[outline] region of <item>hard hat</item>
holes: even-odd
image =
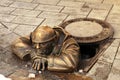
[[[38,43],[42,43],[47,42],[52,40],[56,37],[56,33],[55,33],[54,29],[50,28],[52,27],[46,26],[40,26],[36,28],[31,34],[31,38],[32,42]]]

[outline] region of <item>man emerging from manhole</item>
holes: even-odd
[[[31,36],[22,37],[15,41],[14,42],[12,46],[13,51],[17,56],[23,60],[30,59],[31,59],[32,63],[32,68],[38,71],[48,70],[52,71],[65,72],[72,72],[76,70],[78,65],[79,57],[79,47],[77,43],[72,37],[72,36],[63,29],[59,27],[51,28],[48,26],[39,26],[29,35]]]

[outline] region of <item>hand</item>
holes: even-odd
[[[47,61],[47,59],[43,57],[40,57],[33,60],[32,68],[39,71],[42,70],[42,71],[46,69]]]

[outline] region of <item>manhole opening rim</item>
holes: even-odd
[[[75,19],[71,19],[64,22],[59,25],[61,27],[65,29],[65,27],[71,23],[79,21],[88,21],[95,22],[99,24],[103,27],[103,31],[99,34],[89,37],[80,37],[72,36],[80,43],[97,43],[110,38],[113,36],[114,32],[112,26],[108,23],[104,21],[92,18],[77,18]]]

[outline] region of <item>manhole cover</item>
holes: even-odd
[[[113,36],[113,32],[114,33],[112,28],[110,24],[106,22],[100,20],[89,18],[76,18],[78,19],[73,19],[66,21],[59,25],[61,27],[62,27],[74,37],[77,41],[80,47],[80,54],[79,69],[81,69],[85,72],[88,72],[97,60],[102,54],[111,43],[113,40],[110,38]]]
[[[99,42],[112,36],[113,34],[113,30],[109,23],[99,20],[95,19],[87,18],[76,18],[78,19],[73,19],[66,21],[59,25],[60,26],[64,28],[65,28],[66,31],[70,33],[73,37],[75,37],[78,42],[81,43],[94,43]]]

